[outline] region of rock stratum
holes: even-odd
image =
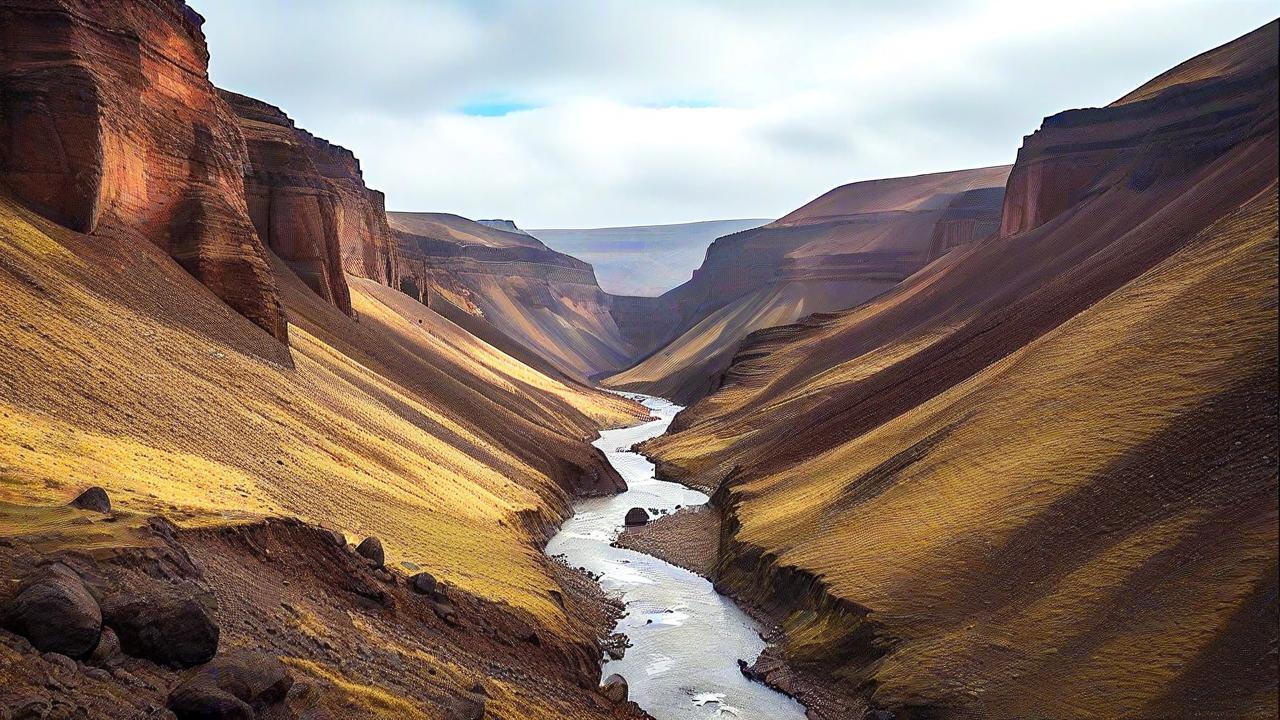
[[[198,14],[174,0],[102,4],[85,0],[6,0],[0,4],[4,30],[0,33],[0,84],[4,91],[0,130],[0,181],[14,197],[71,230],[103,237],[141,239],[163,250],[230,306],[281,341],[287,340],[287,325],[265,247],[253,231],[244,192],[244,170],[249,160],[236,117],[207,79],[207,51]]]
[[[677,416],[672,433],[645,445],[666,475],[713,488],[724,515],[716,577],[719,588],[769,612],[782,624],[778,640],[754,673],[799,693],[814,717],[837,718],[879,707],[899,718],[1135,717],[1268,718],[1277,713],[1277,22],[1186,62],[1108,106],[1060,112],[1025,139],[1009,177],[997,235],[957,248],[861,307],[755,333],[743,343],[719,390]]]
[[[495,227],[450,214],[393,212],[388,215],[400,248],[400,288],[431,307],[452,306],[441,310],[446,313],[461,311],[478,318],[545,359],[563,373],[576,378],[588,378],[616,371],[630,362],[634,355],[630,343],[623,337],[610,310],[614,299],[600,289],[590,264],[547,248],[540,240],[521,231],[504,230],[509,221],[485,221],[499,225]]]
[[[573,381],[482,320],[455,322],[399,292],[401,261],[378,193],[365,187],[354,155],[298,129],[278,108],[210,86],[200,16],[178,0],[94,3],[71,0],[2,0],[0,15],[0,313],[0,491],[0,715],[103,718],[180,715],[297,718],[639,717],[631,705],[610,703],[596,691],[601,644],[615,611],[587,579],[546,558],[540,548],[578,495],[616,492],[621,480],[590,442],[601,427],[629,424],[647,415],[638,405]],[[383,548],[384,563],[369,563],[355,546]]]
[[[1010,167],[1005,166],[854,183],[836,188],[775,222],[716,239],[707,250],[705,260],[688,282],[656,298],[616,297],[612,311],[623,333],[643,359],[634,366],[605,380],[606,386],[664,396],[687,405],[717,388],[740,343],[753,331],[792,323],[809,314],[851,308],[885,291],[954,248],[983,238],[998,231],[1003,189]]]

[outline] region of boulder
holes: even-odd
[[[101,609],[78,575],[69,568],[59,563],[41,568],[24,582],[18,593],[4,610],[2,618],[3,626],[27,639],[40,652],[53,652],[75,658],[82,658],[90,654],[98,644],[103,622]]]
[[[415,593],[426,595],[432,595],[436,592],[437,582],[432,574],[425,572],[421,572],[412,576],[409,580],[409,586]]]
[[[629,691],[627,681],[621,676],[617,674],[611,674],[600,686],[600,693],[606,698],[615,703],[622,703],[627,701]]]
[[[103,488],[94,486],[84,491],[68,504],[71,506],[80,509],[106,514],[111,513],[111,505],[110,500],[106,492]]]
[[[192,673],[169,695],[168,706],[180,720],[237,720],[241,718],[254,718],[257,712],[284,700],[295,682],[285,667],[277,658],[257,652],[241,651],[217,658]]]
[[[115,631],[126,654],[147,659],[160,664],[178,667],[188,667],[208,662],[215,654],[218,646],[219,630],[205,607],[193,599],[177,597],[161,598],[117,596],[109,599],[104,608],[106,623]]]
[[[458,697],[452,702],[449,717],[453,720],[484,720],[486,709],[486,701],[481,697]]]
[[[643,508],[635,507],[628,511],[625,517],[625,525],[629,527],[638,526],[642,526],[648,523],[649,519],[649,514]]]
[[[377,537],[371,536],[366,538],[357,546],[356,550],[358,554],[366,559],[377,568],[383,567],[385,560],[385,554],[380,540]]]

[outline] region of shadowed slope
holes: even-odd
[[[620,368],[631,359],[631,349],[609,312],[611,298],[598,287],[591,265],[549,249],[532,236],[491,227],[452,215],[437,213],[390,213],[389,217],[399,245],[401,290],[429,305],[442,297],[452,308],[472,314],[545,359],[563,373],[581,379]]]
[[[794,322],[806,315],[850,308],[884,292],[932,260],[961,245],[994,233],[998,227],[1002,188],[1010,167],[1003,166],[855,183],[835,189],[770,225],[720,238],[708,250],[706,260],[691,281],[657,298],[616,298],[613,312],[625,334],[637,347],[659,347],[634,367],[606,379],[607,386],[662,395],[687,404],[716,389],[739,344],[753,331]]]
[[[856,309],[758,333],[745,343],[722,389],[680,415],[671,434],[648,445],[668,474],[715,488],[727,514],[718,579],[724,588],[775,609],[786,619],[781,654],[845,692],[912,717],[1272,717],[1276,714],[1277,210],[1276,23],[1271,25],[1174,70],[1142,100],[1055,116],[1025,142],[1010,178],[1000,236],[948,254],[885,295]]]

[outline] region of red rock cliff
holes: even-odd
[[[144,238],[160,247],[233,308],[280,340],[287,341],[287,325],[264,249],[251,224],[243,190],[247,153],[235,117],[207,79],[207,50],[201,27],[203,19],[179,0],[143,0],[103,3],[86,0],[0,0],[0,180],[16,197],[54,221],[83,233]]]

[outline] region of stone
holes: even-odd
[[[433,595],[437,587],[437,581],[431,573],[421,572],[412,576],[409,580],[409,586],[415,593],[426,595]]]
[[[3,612],[3,626],[28,640],[34,648],[42,652],[53,652],[74,658],[83,658],[90,654],[98,643],[103,621],[101,609],[79,576],[63,564],[55,564],[43,567],[26,580],[17,594]]]
[[[617,674],[612,674],[602,683],[599,689],[601,694],[606,698],[615,703],[622,703],[627,701],[629,691],[627,681],[621,676]]]
[[[110,627],[103,627],[96,647],[85,661],[99,668],[110,668],[120,663],[123,658],[123,652],[117,635]]]
[[[180,720],[230,719],[253,718],[258,711],[281,702],[288,696],[294,681],[287,669],[276,657],[252,651],[239,651],[216,659],[191,673],[169,696],[168,706]]]
[[[385,562],[385,554],[380,540],[377,537],[371,536],[366,538],[357,546],[356,551],[359,555],[367,559],[376,567],[381,568]]]
[[[480,697],[458,697],[451,702],[450,715],[451,720],[483,720],[486,710],[486,701]]]
[[[628,511],[625,517],[625,525],[629,527],[642,526],[648,523],[649,519],[649,514],[643,508],[635,507]]]
[[[189,667],[207,662],[215,655],[218,645],[219,629],[204,606],[194,599],[178,597],[157,598],[138,596],[132,597],[116,596],[109,599],[104,607],[105,622],[115,631],[126,654],[147,659],[157,663],[177,667]]]
[[[448,624],[455,627],[460,626],[454,607],[449,602],[433,602],[433,610],[437,616]]]
[[[94,486],[87,489],[68,504],[73,507],[100,513],[107,514],[111,512],[111,502],[106,492],[103,488]]]

